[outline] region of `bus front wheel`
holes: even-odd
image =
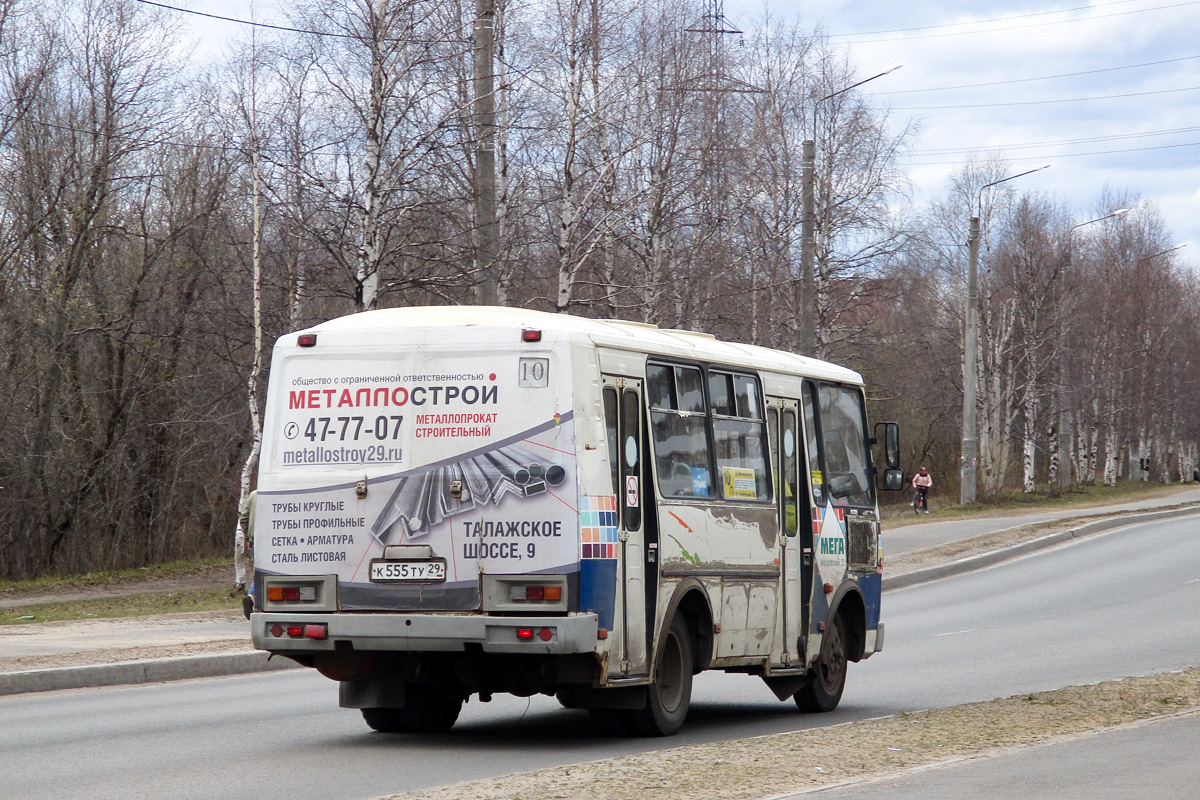
[[[693,673],[693,651],[689,629],[683,616],[675,616],[661,646],[655,680],[647,689],[646,708],[628,713],[630,727],[635,734],[646,736],[669,736],[678,732],[682,726],[689,710]]]
[[[802,712],[824,713],[833,711],[838,706],[844,689],[848,665],[844,624],[840,615],[834,617],[827,626],[823,636],[820,656],[812,671],[811,678],[807,685],[795,694],[795,702]]]

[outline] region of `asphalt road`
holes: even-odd
[[[371,734],[355,712],[337,709],[336,685],[306,670],[128,688],[81,690],[0,698],[0,798],[212,798],[216,797],[360,799],[403,790],[689,743],[770,733],[1196,665],[1200,658],[1200,515],[1116,530],[966,575],[885,593],[887,640],[885,652],[852,668],[842,707],[832,715],[802,716],[791,703],[778,703],[756,678],[707,673],[696,680],[693,710],[683,734],[668,740],[609,739],[594,734],[583,713],[563,710],[550,698],[498,698],[491,704],[470,703],[453,732],[436,738]]]

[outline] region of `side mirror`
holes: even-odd
[[[885,444],[886,464],[890,471],[899,468],[900,462],[899,427],[897,423],[891,422],[885,423]]]
[[[881,424],[885,427],[884,444],[884,451],[886,467],[893,470],[900,467],[899,425],[894,422],[875,423],[875,438],[871,440],[872,446],[878,442],[878,430]]]
[[[905,487],[904,474],[902,469],[896,468],[889,468],[884,471],[883,487],[885,491],[897,491],[901,490]]]

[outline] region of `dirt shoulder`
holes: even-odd
[[[993,753],[997,750],[1043,744],[1109,728],[1200,709],[1200,667],[1185,671],[1125,679],[917,713],[910,713],[814,730],[705,744],[481,780],[391,796],[391,800],[455,800],[464,796],[485,800],[542,800],[546,797],[595,800],[625,800],[639,795],[687,800],[757,800],[836,784],[884,777],[918,767]]]

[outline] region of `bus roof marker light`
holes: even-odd
[[[522,341],[528,343],[533,343],[540,342],[542,337],[542,331],[538,329],[523,329],[521,335]]]
[[[300,334],[297,339],[297,343],[299,347],[314,347],[317,342],[317,335],[313,333],[308,333],[306,334]]]

